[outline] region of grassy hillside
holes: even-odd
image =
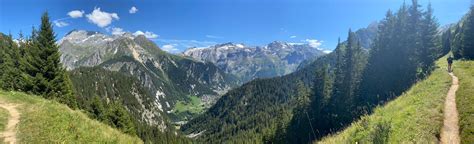
[[[0,91],[0,101],[10,103],[19,104],[18,111],[21,113],[20,118],[20,122],[17,126],[17,138],[20,143],[143,143],[140,139],[135,136],[131,136],[124,134],[119,131],[97,121],[89,119],[85,114],[79,111],[72,110],[66,106],[53,101],[45,100],[39,97],[17,92],[6,92]],[[0,129],[4,120],[0,118]],[[0,115],[4,115],[2,111],[0,111]]]
[[[396,99],[383,106],[376,109],[372,115],[362,117],[362,119],[354,123],[343,131],[331,136],[322,139],[319,143],[353,143],[357,142],[362,143],[406,143],[419,142],[436,143],[443,123],[443,112],[444,100],[451,83],[451,79],[446,70],[446,65],[445,58],[442,58],[436,63],[437,67],[430,76],[416,84],[405,93]]]
[[[8,111],[2,108],[0,108],[0,131],[3,131],[6,127],[8,119],[7,120],[8,116]],[[0,139],[0,143],[3,143],[3,140],[5,139],[1,138]]]
[[[459,115],[460,121],[459,119],[460,131],[461,143],[474,143],[474,96],[473,98],[474,90],[474,61],[463,61],[457,62],[457,60],[454,64],[454,72],[460,80],[460,86],[456,94],[457,109],[458,109]]]

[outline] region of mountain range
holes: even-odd
[[[311,47],[309,44],[298,44],[275,41],[265,46],[258,46],[254,47],[243,44],[236,44],[231,42],[203,48],[191,48],[183,52],[182,55],[193,58],[200,61],[207,62],[211,62],[227,73],[235,75],[244,83],[257,78],[268,78],[285,75],[295,71],[302,61],[319,57],[327,53],[320,49]]]
[[[233,87],[237,86],[238,81],[231,75],[227,74],[211,63],[206,63],[166,53],[143,35],[135,36],[129,33],[121,35],[107,35],[97,32],[93,32],[81,30],[76,30],[69,33],[59,41],[60,50],[62,54],[61,59],[66,68],[71,71],[71,78],[80,77],[90,79],[88,84],[78,84],[84,80],[73,81],[77,91],[84,88],[82,86],[95,85],[95,93],[102,94],[103,99],[112,98],[111,92],[106,90],[118,85],[134,85],[132,86],[127,86],[137,90],[145,91],[141,93],[131,90],[121,93],[117,93],[114,95],[130,95],[135,97],[129,97],[140,103],[137,111],[142,119],[150,124],[158,124],[162,122],[153,121],[154,117],[162,117],[161,113],[165,113],[177,121],[190,116],[190,114],[174,113],[174,109],[177,103],[186,103],[191,101],[190,97],[196,96],[201,98],[204,102],[209,104],[221,94]],[[99,73],[112,72],[122,75],[131,77],[139,84],[131,83],[126,84],[116,83],[102,83]],[[79,91],[75,93],[82,94],[87,97],[93,97],[92,92]],[[87,75],[97,76],[95,77],[83,77],[83,75],[93,72]],[[92,67],[98,69],[84,69],[81,67]]]
[[[285,75],[294,71],[302,61],[323,55],[324,52],[305,44],[292,44],[275,41],[263,47],[250,47],[242,44],[226,43],[217,45],[207,48],[192,48],[179,55],[173,55],[161,50],[156,44],[142,35],[135,36],[129,33],[125,33],[121,35],[107,35],[99,32],[80,30],[73,30],[58,41],[61,53],[61,61],[69,72],[77,95],[85,101],[91,100],[93,96],[99,96],[104,100],[118,100],[123,102],[129,111],[146,124],[159,126],[162,130],[171,127],[171,122],[175,122],[179,125],[196,116],[214,104],[227,91],[255,78],[266,78]]]

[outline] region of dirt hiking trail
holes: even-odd
[[[449,90],[445,101],[444,114],[444,122],[443,126],[441,130],[441,143],[444,144],[459,144],[460,142],[459,133],[458,116],[458,112],[456,106],[456,96],[455,94],[459,86],[458,78],[452,73],[448,73],[452,78],[452,85]]]
[[[3,132],[0,132],[0,137],[3,138],[4,138],[4,142],[8,144],[13,144],[17,143],[16,136],[16,127],[19,122],[20,117],[20,113],[16,110],[17,105],[10,104],[0,101],[0,108],[6,109],[9,113],[10,118],[9,116],[8,122]]]

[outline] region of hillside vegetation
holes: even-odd
[[[436,143],[438,139],[443,122],[443,109],[445,97],[451,84],[451,79],[446,71],[447,65],[445,61],[445,56],[436,62],[437,67],[429,77],[413,86],[409,90],[393,101],[388,103],[384,106],[376,108],[373,114],[368,116],[364,116],[359,120],[340,133],[324,138],[319,143],[400,143],[421,142]]]
[[[460,131],[461,143],[474,143],[474,103],[473,105],[474,99],[473,95],[474,93],[474,61],[462,61],[454,63],[454,72],[458,77],[460,82],[460,86],[456,94],[456,102],[460,120],[459,121]]]
[[[19,104],[18,110],[21,114],[19,123],[17,126],[17,138],[20,143],[143,143],[138,137],[127,135],[119,131],[97,121],[89,119],[83,112],[71,109],[67,106],[54,101],[46,100],[37,96],[28,95],[23,93],[15,92],[8,92],[0,91],[0,101],[7,103]],[[6,120],[3,119],[5,114],[2,108],[0,111],[0,127],[2,130]]]
[[[8,116],[8,111],[2,108],[0,108],[0,131],[3,131],[5,128],[7,124],[8,118],[7,120]],[[1,143],[5,140],[2,138],[0,138],[0,143]]]

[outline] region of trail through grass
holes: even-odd
[[[54,101],[46,100],[40,97],[17,92],[6,92],[0,91],[0,101],[7,103],[18,104],[17,110],[21,113],[20,121],[17,127],[17,138],[19,143],[143,143],[137,136],[130,136],[97,121],[88,118],[82,111],[72,110],[66,106],[58,103]]]
[[[460,84],[459,88],[456,94],[456,99],[457,107],[459,114],[459,123],[460,131],[461,143],[470,144],[474,144],[474,61],[454,61],[454,73],[458,76]]]

